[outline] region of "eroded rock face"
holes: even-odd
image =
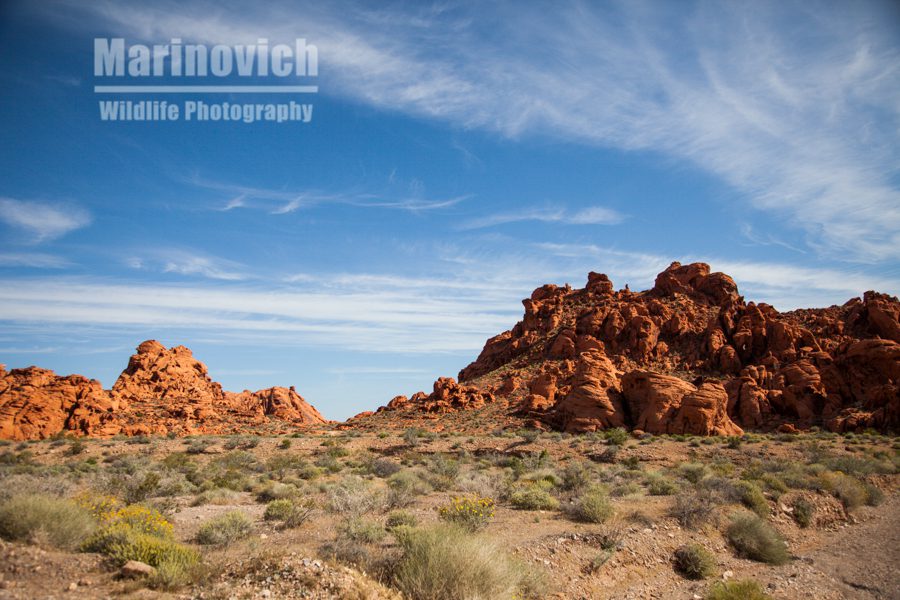
[[[723,386],[717,382],[704,382],[697,387],[676,377],[642,370],[635,370],[624,375],[621,381],[622,393],[629,405],[631,414],[635,416],[635,428],[649,433],[663,434],[734,435],[742,435],[743,431],[731,421],[727,413],[728,396]]]
[[[193,357],[190,350],[182,346],[168,349],[157,341],[149,340],[140,345],[111,390],[104,390],[99,382],[78,375],[60,376],[50,371],[33,367],[8,371],[0,367],[0,439],[39,439],[62,433],[93,436],[164,434],[230,433],[261,425],[305,426],[327,422],[292,388],[273,387],[255,392],[246,391],[236,394],[223,391],[221,385],[210,378],[205,365]]]
[[[211,380],[204,364],[193,357],[192,351],[182,345],[168,349],[156,340],[148,340],[139,345],[135,354],[131,356],[127,367],[118,378],[112,389],[112,393],[119,398],[130,402],[155,401],[159,400],[188,401],[194,404],[219,404],[224,401],[225,395],[220,384]]]
[[[552,406],[552,414],[547,417],[558,428],[568,432],[583,432],[616,427],[624,427],[626,423],[625,414],[622,407],[618,379],[619,372],[604,354],[596,350],[580,354],[571,391]]]
[[[77,375],[59,376],[50,370],[33,367],[8,371],[0,364],[0,438],[16,440],[43,439],[62,432],[69,432],[89,435],[96,434],[116,434],[120,429],[111,421],[119,406],[102,387],[100,382]]]
[[[499,373],[531,382],[526,389],[507,390],[495,384],[492,388],[522,415],[563,429],[601,427],[610,422],[644,430],[733,431],[733,427],[774,430],[787,423],[798,429],[821,426],[840,431],[869,427],[900,431],[897,346],[900,342],[900,300],[871,291],[839,307],[781,312],[764,303],[745,302],[732,279],[702,263],[674,264],[658,275],[653,288],[645,292],[616,291],[607,276],[592,272],[584,289],[548,285],[538,288],[524,302],[524,318],[512,329],[488,340],[480,356],[458,374],[462,384],[483,387]],[[626,394],[623,377],[635,372],[678,378],[681,384],[668,380],[668,391],[653,391],[653,402],[638,412],[626,401],[620,414],[612,401],[618,388]],[[616,381],[599,386],[587,376],[595,359],[582,360],[582,356],[600,354],[619,372]],[[689,383],[702,376],[722,381],[714,390],[708,386],[694,396]],[[722,405],[731,424],[720,416]],[[728,401],[721,405],[723,389]]]
[[[260,417],[272,417],[281,421],[302,425],[311,424],[321,424],[327,422],[318,411],[298,394],[293,386],[289,388],[275,386],[254,392],[246,390],[239,394],[225,393],[228,404],[238,409],[242,409],[256,414]]]

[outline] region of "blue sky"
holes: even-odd
[[[343,418],[384,403],[396,394],[428,389],[437,376],[452,375],[476,356],[486,338],[510,327],[521,314],[520,300],[544,282],[583,284],[590,269],[608,273],[617,285],[643,290],[670,261],[704,260],[735,277],[744,296],[784,309],[840,303],[869,289],[900,294],[900,9],[891,2],[719,2],[467,3],[267,3],[251,10],[242,2],[7,2],[0,11],[0,335],[0,363],[83,373],[111,386],[136,344],[148,338],[189,346],[228,390],[292,384],[329,418]],[[297,99],[315,106],[311,123],[101,122],[93,85],[93,38],[122,36],[130,43],[162,44],[174,37],[211,45],[307,39],[319,52],[318,93]],[[183,95],[170,101],[286,102],[271,95]]]

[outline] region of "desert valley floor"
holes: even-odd
[[[0,544],[0,598],[43,598],[667,598],[886,599],[900,597],[900,499],[897,495],[900,443],[890,436],[820,432],[733,437],[631,436],[620,430],[579,435],[530,431],[499,431],[489,435],[434,433],[419,429],[361,433],[329,427],[282,436],[225,436],[46,440],[4,444],[0,451],[0,530],[8,540]],[[138,542],[114,536],[117,527],[147,530],[162,543],[146,550],[148,562],[170,545],[184,550],[186,559],[146,575],[123,573],[115,545]],[[755,581],[760,595],[734,590],[744,580]],[[675,559],[680,547],[697,553],[684,562]]]

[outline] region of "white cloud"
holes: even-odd
[[[69,260],[59,256],[42,253],[0,253],[0,267],[24,267],[48,269],[60,269],[68,267],[72,264]]]
[[[517,212],[502,213],[476,218],[463,223],[459,228],[463,229],[478,229],[518,222],[534,221],[575,225],[612,225],[621,223],[626,217],[614,209],[598,206],[593,206],[574,212],[559,208],[539,209],[527,208]]]
[[[91,221],[90,214],[85,210],[76,206],[69,206],[55,205],[33,201],[24,201],[8,198],[0,198],[0,220],[13,227],[24,230],[38,242],[55,239],[77,229],[87,226]]]
[[[140,257],[129,257],[125,262],[131,268],[139,270],[154,270],[164,273],[172,273],[182,275],[194,275],[206,278],[227,281],[237,281],[249,279],[245,266],[237,262],[204,254],[194,250],[174,249],[148,252],[146,256]]]
[[[517,3],[501,4],[473,19],[458,9],[363,9],[348,11],[305,7],[300,23],[317,46],[328,80],[327,93],[337,93],[380,108],[448,121],[461,127],[493,130],[510,137],[536,134],[603,147],[654,152],[694,164],[730,184],[755,206],[805,234],[805,244],[830,258],[874,262],[900,258],[900,194],[896,182],[900,153],[897,133],[900,120],[900,53],[887,4],[857,3],[819,7],[778,2],[677,4],[626,2],[603,5],[575,2],[550,11]],[[254,41],[261,31],[272,37],[295,38],[299,19],[283,5],[250,14],[217,9],[212,21],[205,5],[121,6],[106,3],[86,5],[88,9],[147,40],[163,40],[177,34],[198,41]]]

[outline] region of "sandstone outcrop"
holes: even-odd
[[[235,394],[223,391],[221,385],[210,378],[206,367],[184,346],[167,348],[155,340],[141,343],[111,390],[104,390],[99,382],[78,375],[60,376],[48,370],[35,367],[7,371],[0,367],[0,439],[40,439],[59,434],[95,436],[162,434],[232,433],[254,428],[278,429],[326,423],[325,419],[292,388],[274,387],[255,392],[247,391]]]
[[[657,276],[654,286],[646,291],[616,290],[607,276],[592,272],[584,289],[544,284],[523,301],[524,317],[513,328],[489,339],[478,358],[458,373],[461,384],[492,390],[514,408],[514,413],[570,432],[617,426],[657,432],[733,435],[742,428],[774,430],[785,424],[802,429],[817,425],[841,432],[869,427],[891,431],[900,431],[900,300],[888,295],[869,291],[842,306],[781,312],[766,303],[745,302],[732,278],[701,263],[682,265],[676,262]],[[496,382],[498,378],[530,382],[510,389]]]
[[[79,375],[59,376],[52,371],[35,367],[6,371],[4,366],[0,364],[0,438],[16,440],[42,439],[63,431],[72,431],[88,435],[117,434],[119,429],[111,423],[119,406],[96,380],[91,380]]]

